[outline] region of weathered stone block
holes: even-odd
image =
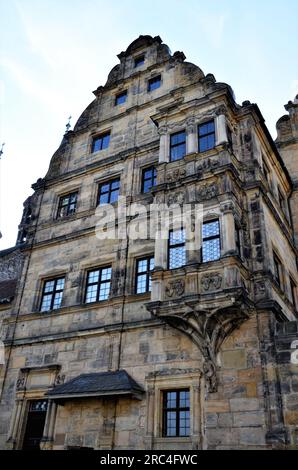
[[[230,404],[231,410],[232,412],[239,411],[251,411],[258,410],[260,407],[260,403],[258,399],[254,398],[232,398],[234,399],[230,399]]]
[[[224,351],[222,354],[222,367],[229,369],[229,368],[234,369],[242,369],[246,367],[246,353],[244,349],[240,349],[238,350]]]

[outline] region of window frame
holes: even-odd
[[[168,389],[162,390],[162,437],[171,439],[172,438],[186,438],[190,437],[191,433],[191,399],[190,388],[180,388],[178,389]],[[180,412],[188,410],[189,416],[188,434],[181,434],[180,423]],[[175,413],[175,417],[176,431],[175,435],[167,435],[167,412]],[[172,408],[167,408],[167,393],[176,393],[176,407]],[[188,400],[188,407],[180,407],[180,396],[181,392],[188,392],[189,395]]]
[[[84,304],[92,304],[109,300],[111,292],[112,282],[112,275],[113,271],[112,268],[112,264],[108,264],[110,265],[107,265],[91,268],[86,271],[85,291],[84,292]],[[97,285],[96,296],[96,300],[88,302],[87,299],[87,295],[88,287],[92,285]],[[99,299],[100,292],[101,286],[102,284],[106,284],[109,282],[110,284],[109,293],[106,299]],[[88,281],[89,277],[89,273],[99,271],[98,281],[89,283]],[[102,271],[105,269],[111,269],[111,272],[110,279],[102,281]]]
[[[173,269],[177,269],[181,268],[186,265],[186,230],[182,227],[179,229],[173,229],[169,230],[168,243],[167,255],[168,255],[167,263],[168,267],[169,270]],[[170,264],[170,250],[172,249],[179,248],[182,247],[184,248],[185,264],[180,265],[182,266],[171,267]],[[170,235],[171,233],[179,231],[179,230],[184,232],[184,242],[176,243],[175,245],[171,245],[171,237]]]
[[[98,183],[97,198],[97,200],[96,207],[105,204],[112,204],[118,201],[119,196],[120,194],[121,184],[121,180],[120,176],[112,179],[103,181]],[[102,203],[101,205],[100,200],[100,196],[103,194],[108,194],[108,202]],[[117,190],[118,192],[118,196],[116,200],[111,202],[111,194]],[[119,181],[119,187],[114,190],[111,190],[111,186],[115,181]],[[101,194],[101,187],[106,186],[104,185],[109,185],[109,190]]]
[[[42,313],[51,312],[49,311],[57,310],[62,307],[63,295],[65,287],[65,275],[61,275],[51,278],[47,278],[42,280],[42,284],[41,297],[39,304],[39,312]],[[43,302],[45,296],[49,296],[47,295],[51,295],[51,297],[50,308],[46,310],[42,310],[42,306]],[[55,296],[56,294],[62,292],[61,301],[58,307],[54,308]],[[45,293],[46,283],[49,282],[54,282],[54,287],[52,291],[46,292]],[[57,282],[63,279],[63,289],[56,289],[57,285]]]
[[[105,150],[109,147],[110,143],[111,131],[108,131],[92,136],[91,149],[91,153],[96,153],[100,151]],[[101,140],[101,143],[100,148],[95,150],[95,145],[97,140]],[[108,136],[109,137],[108,144],[107,146],[103,147],[104,138]]]
[[[161,74],[157,75],[148,79],[147,90],[148,93],[152,92],[161,87]],[[159,85],[153,88],[151,88],[151,85],[158,82],[159,84]]]
[[[205,263],[217,261],[221,258],[221,231],[220,222],[219,218],[216,218],[204,221],[203,221],[201,229],[202,230],[201,235],[202,239],[201,258],[201,264]],[[218,239],[219,241],[219,257],[215,259],[209,260],[204,261],[203,256],[204,245],[204,241],[209,241],[214,239]],[[203,229],[204,225],[211,223],[215,223],[213,222],[218,222],[219,233],[216,235],[209,236],[204,238],[203,233]]]
[[[151,288],[150,284],[152,271],[154,270],[154,265],[152,269],[150,269],[150,263],[152,258],[154,264],[154,254],[140,258],[136,259],[135,278],[135,286],[134,293],[137,295],[141,295],[146,293],[151,292]],[[139,292],[137,291],[138,287],[138,277],[143,275],[146,275],[146,290],[143,292]],[[138,264],[142,261],[146,261],[146,271],[140,272],[138,270]]]
[[[143,64],[144,66],[145,60],[145,54],[141,54],[143,55],[136,56],[134,59],[134,68],[137,68],[142,66]]]
[[[72,215],[76,213],[77,209],[78,197],[78,191],[72,191],[74,192],[67,193],[59,196],[58,203],[57,211],[56,212],[56,219],[59,220]],[[71,196],[75,196],[74,195],[76,196],[75,203],[75,209],[73,212],[69,212],[69,206],[74,203],[71,203],[70,200]],[[67,213],[62,215],[59,215],[61,209],[65,206],[67,207]],[[68,197],[69,198],[69,202],[65,205],[64,206],[62,203],[63,199]]]
[[[127,90],[125,90],[121,92],[116,95],[115,98],[114,106],[119,106],[124,104],[125,102],[126,104],[128,94]],[[118,99],[122,99],[120,98],[125,97],[124,101],[118,102]]]
[[[201,153],[206,152],[215,148],[216,144],[216,132],[215,119],[211,119],[211,120],[206,121],[198,124],[197,130],[198,136],[198,153]],[[201,149],[200,142],[201,139],[210,136],[210,135],[214,135],[214,143],[212,147],[205,149]],[[213,124],[213,127],[215,129],[211,132],[207,132],[206,134],[200,135],[200,128],[211,123]]]
[[[290,282],[291,295],[292,299],[292,303],[295,311],[297,312],[297,285],[295,281],[294,280],[290,274],[289,278]]]
[[[157,180],[157,171],[156,166],[152,165],[153,166],[147,167],[142,169],[141,184],[141,192],[144,194],[150,193],[151,188],[152,188],[157,185],[152,183],[155,181],[156,184]],[[144,191],[144,186],[146,181],[150,181],[151,179],[152,184],[149,190],[148,191]],[[152,172],[152,174],[150,178],[145,178],[145,172],[151,170]]]
[[[177,161],[178,161],[184,158],[186,154],[186,131],[184,128],[184,130],[176,132],[170,135],[170,162]],[[178,158],[172,158],[172,150],[181,146],[184,145],[184,155]],[[184,134],[184,140],[185,141],[174,144],[172,144],[172,139],[180,134]]]
[[[283,277],[283,267],[280,258],[277,253],[273,250],[273,257],[274,275],[274,279],[277,284],[282,291],[284,286]]]

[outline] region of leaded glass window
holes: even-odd
[[[219,220],[218,219],[203,223],[202,230],[202,262],[205,262],[217,260],[220,258],[220,231]]]
[[[190,394],[188,389],[181,390],[172,390],[163,392],[163,437],[185,437],[189,436],[190,432]]]
[[[42,297],[40,311],[43,312],[57,309],[61,307],[65,278],[59,278],[48,280],[44,282]]]
[[[58,210],[57,214],[57,218],[62,218],[72,214],[76,212],[77,201],[77,197],[78,193],[74,192],[61,197],[60,196]]]
[[[169,242],[168,257],[168,261],[169,269],[173,269],[178,268],[185,265],[186,261],[185,238],[185,229],[179,229],[177,230],[171,230],[169,234]]]
[[[112,269],[109,265],[108,267],[98,268],[99,269],[89,271],[87,275],[87,282],[85,298],[85,302],[88,303],[100,301],[108,299],[110,293]]]
[[[151,290],[151,273],[154,268],[154,257],[148,257],[138,260],[137,261],[136,284],[136,292],[137,294],[141,293],[150,292]]]

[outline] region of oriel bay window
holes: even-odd
[[[169,269],[173,269],[181,267],[185,265],[186,261],[185,235],[185,230],[181,228],[177,230],[172,230],[169,232],[168,249],[168,265]]]
[[[185,131],[181,131],[171,135],[170,138],[170,161],[174,161],[182,159],[185,156],[186,152],[186,135]]]
[[[107,132],[100,135],[94,137],[92,143],[92,153],[102,150],[103,150],[109,147],[110,137],[110,132]]]
[[[145,193],[149,192],[151,188],[155,186],[156,184],[156,179],[157,173],[156,168],[152,166],[143,170],[142,175],[142,192]]]
[[[154,257],[152,256],[153,257],[142,258],[144,259],[137,260],[136,279],[136,293],[138,294],[148,292],[152,291],[151,290],[151,273],[154,268]]]
[[[190,432],[190,396],[189,389],[182,389],[180,390],[171,390],[163,392],[163,437],[185,437],[189,436]]]
[[[63,294],[65,278],[61,277],[44,281],[40,310],[42,312],[53,310],[60,308],[61,306]]]
[[[198,144],[199,152],[203,152],[211,149],[214,148],[215,144],[215,125],[213,120],[202,124],[198,126]]]
[[[76,212],[77,200],[78,192],[74,192],[61,197],[60,196],[58,210],[57,214],[57,218],[62,218],[75,213]]]
[[[107,266],[93,270],[90,270],[87,274],[87,281],[85,298],[85,302],[89,303],[101,301],[108,299],[110,291],[111,283],[111,278],[112,270],[111,266]]]
[[[116,202],[118,199],[120,187],[120,179],[118,178],[103,183],[99,185],[98,198],[98,205],[106,204]]]
[[[214,220],[203,223],[202,230],[202,262],[205,262],[217,260],[220,258],[220,230],[219,219]]]

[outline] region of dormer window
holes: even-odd
[[[123,92],[119,93],[116,97],[115,102],[115,106],[122,104],[124,104],[126,102],[127,96],[127,92],[126,90]]]
[[[143,65],[145,61],[145,56],[143,55],[136,57],[134,61],[134,67],[136,68]]]
[[[92,145],[92,153],[102,150],[103,150],[109,147],[110,137],[110,132],[106,132],[106,133],[99,135],[93,138]]]
[[[161,76],[159,75],[152,78],[148,81],[148,92],[150,92],[160,87],[161,85]]]

